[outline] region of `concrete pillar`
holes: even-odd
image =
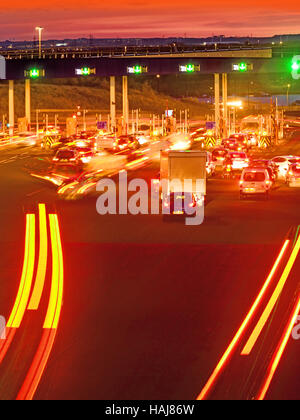
[[[12,136],[13,136],[14,132],[14,117],[15,119],[14,112],[14,82],[13,80],[9,80],[9,135]]]
[[[110,78],[110,122],[111,130],[114,131],[116,130],[116,91],[115,78],[116,77],[112,76]]]
[[[122,76],[122,82],[123,102],[123,114],[125,129],[126,133],[128,133],[129,121],[129,113],[128,94],[128,77],[126,76]]]
[[[217,73],[215,74],[214,75],[214,84],[215,104],[215,115],[216,133],[217,137],[219,136],[220,132],[220,126],[219,128],[220,122],[220,81],[219,74]]]
[[[25,79],[25,116],[27,120],[29,127],[31,123],[31,98],[30,83],[30,79]]]
[[[228,109],[227,104],[228,100],[227,78],[227,74],[225,73],[223,74],[222,75],[222,87],[223,107],[223,134],[225,138],[228,136],[228,126],[227,128],[228,120]]]

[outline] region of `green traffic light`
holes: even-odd
[[[240,63],[239,66],[239,70],[242,71],[246,71],[247,70],[247,66],[246,63]]]
[[[296,63],[298,62],[293,62],[292,65],[292,70],[297,71],[300,69],[300,64]]]

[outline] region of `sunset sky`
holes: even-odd
[[[0,40],[31,40],[34,35],[34,27],[38,25],[45,28],[43,35],[45,39],[58,38],[88,37],[91,33],[94,37],[115,37],[190,36],[208,36],[221,34],[239,36],[247,35],[260,36],[279,34],[300,33],[300,0],[290,0],[285,1],[271,0],[254,0],[250,1],[222,0],[207,1],[195,0],[184,1],[174,0],[154,0],[150,1],[136,0],[131,0],[127,2],[116,0],[103,1],[99,0],[51,0],[11,0],[2,2],[0,12]]]

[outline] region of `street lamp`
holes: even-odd
[[[38,27],[35,28],[36,31],[38,31],[39,41],[39,58],[41,58],[42,42],[42,31],[44,28],[38,26]]]
[[[291,86],[289,83],[287,86],[287,108],[289,105],[289,90]]]

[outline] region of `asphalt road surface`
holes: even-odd
[[[239,201],[238,180],[209,179],[204,222],[201,226],[186,226],[180,221],[165,223],[160,215],[114,215],[100,216],[96,211],[96,194],[77,201],[64,201],[59,198],[53,186],[29,175],[32,169],[44,164],[46,158],[35,148],[13,147],[0,151],[0,241],[1,253],[0,314],[8,319],[15,302],[20,284],[23,262],[26,214],[35,214],[37,221],[39,204],[45,203],[47,214],[58,215],[64,266],[64,287],[60,321],[55,333],[49,357],[35,379],[34,399],[111,399],[116,400],[195,399],[199,395],[263,286],[289,232],[291,243],[296,237],[295,230],[299,224],[300,191],[277,183],[268,201],[258,199]],[[239,353],[253,328],[246,333],[237,350],[218,379],[208,398],[255,398],[292,312],[295,295],[299,288],[299,260],[298,256],[285,288],[258,340],[250,357],[239,361]],[[0,346],[0,399],[18,398],[44,335],[43,324],[51,294],[51,253],[48,260],[45,286],[38,310],[25,311],[21,325],[15,329],[8,349]],[[300,364],[298,355],[300,340],[290,339],[265,397],[271,399],[299,399],[300,380]],[[158,173],[158,163],[131,172],[131,177],[141,177],[149,181]],[[264,299],[267,303],[292,252],[291,248],[286,250],[282,264]],[[295,152],[299,146],[295,136],[285,148]],[[39,238],[37,230],[34,235],[38,244]],[[265,308],[263,304],[257,318]]]

